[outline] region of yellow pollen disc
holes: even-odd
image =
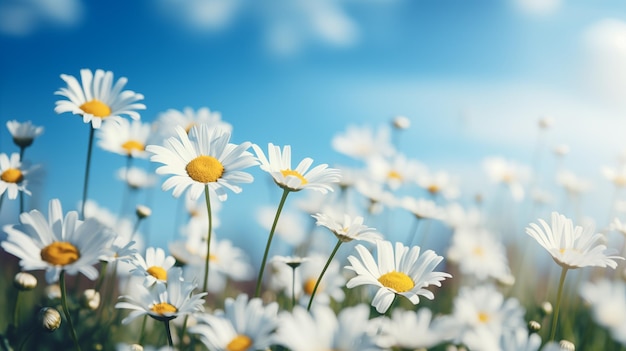
[[[565,253],[566,249],[564,248],[560,248],[562,249],[559,249],[560,254],[564,255],[563,254]]]
[[[304,292],[308,295],[312,295],[314,289],[317,281],[316,279],[309,278],[311,279],[307,279],[304,284],[303,287]],[[318,285],[318,290],[321,290],[322,286],[321,282],[319,286]]]
[[[400,293],[404,292],[409,291],[414,287],[414,283],[410,277],[404,273],[395,271],[393,271],[382,275],[377,279],[384,287],[390,288]]]
[[[285,177],[290,176],[294,176],[298,178],[301,181],[301,185],[304,185],[308,183],[308,182],[298,171],[286,169],[287,170],[281,170],[281,174]]]
[[[436,184],[435,186],[434,184],[427,187],[427,191],[432,194],[435,194],[439,192],[440,190],[440,189]]]
[[[190,161],[186,167],[186,171],[190,178],[201,183],[207,183],[216,182],[223,174],[224,168],[220,161],[211,156],[201,155]]]
[[[19,169],[15,168],[9,168],[3,172],[0,176],[0,179],[5,182],[10,183],[19,183],[24,179],[23,174]]]
[[[245,335],[237,335],[230,341],[226,347],[226,350],[231,351],[245,351],[249,349],[252,345],[253,344],[252,339]]]
[[[157,266],[152,266],[147,269],[148,273],[152,276],[159,280],[163,281],[167,280],[167,272],[164,268]]]
[[[210,254],[209,257],[209,261],[212,262],[216,262],[218,261],[218,257],[216,255],[212,254]]]
[[[478,314],[478,318],[481,323],[487,323],[490,319],[490,315],[484,312],[479,312]]]
[[[111,115],[111,110],[109,106],[102,102],[96,99],[87,102],[81,105],[80,108],[82,110],[86,113],[90,114],[94,116],[103,118]]]
[[[475,247],[472,252],[473,252],[474,255],[482,257],[483,255],[484,257],[484,251],[482,247]]]
[[[144,151],[146,146],[142,143],[138,141],[134,140],[130,140],[123,143],[121,147],[129,154],[131,154],[133,150],[140,151]]]
[[[177,312],[177,308],[174,306],[168,303],[164,302],[153,305],[151,308],[152,311],[161,315],[163,315],[166,313],[173,313]]]
[[[80,258],[80,252],[75,246],[70,243],[66,242],[54,242],[47,246],[42,249],[40,254],[42,259],[47,262],[53,265],[62,266],[70,264],[76,261]]]
[[[398,180],[402,180],[403,177],[402,176],[399,172],[393,170],[389,172],[387,176],[389,177],[387,178]]]

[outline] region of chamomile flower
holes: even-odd
[[[28,121],[21,123],[15,120],[10,120],[12,121],[7,121],[6,125],[12,137],[13,141],[17,146],[21,148],[25,148],[31,145],[36,137],[40,136],[43,133],[44,129],[42,126],[33,125],[31,121]]]
[[[147,172],[141,168],[136,167],[132,167],[128,168],[124,167],[119,169],[116,173],[117,178],[125,182],[131,189],[136,190],[151,187],[155,184],[157,180],[154,174]]]
[[[399,205],[404,209],[408,211],[412,214],[419,219],[442,219],[444,215],[444,212],[434,201],[422,198],[418,199],[414,197],[410,196],[405,196],[399,200]]]
[[[315,253],[308,256],[306,261],[297,269],[295,276],[296,281],[295,293],[300,296],[300,304],[308,304],[326,261],[325,255]],[[344,277],[341,273],[338,261],[331,261],[320,283],[316,292],[315,299],[316,303],[328,305],[332,300],[339,302],[344,301],[345,295],[343,288],[346,282]],[[291,288],[289,288],[289,295],[291,295]]]
[[[269,142],[268,147],[268,158],[259,146],[253,144],[252,146],[261,164],[260,168],[271,175],[278,186],[289,191],[299,191],[303,189],[310,189],[325,193],[329,191],[334,191],[332,185],[338,183],[341,177],[339,169],[329,168],[327,164],[322,164],[310,169],[313,162],[311,158],[304,158],[293,170],[291,164],[291,148],[288,144],[281,150],[280,146],[276,146]]]
[[[610,331],[612,338],[626,346],[626,284],[622,281],[610,281],[606,278],[595,282],[585,282],[580,289],[580,294],[583,298],[590,306],[593,320]]]
[[[435,197],[442,194],[445,199],[453,199],[459,197],[459,190],[455,180],[446,172],[441,171],[433,173],[431,172],[426,172],[419,174],[416,181],[419,186],[427,191],[431,196]]]
[[[170,109],[160,114],[157,119],[156,124],[161,133],[165,138],[176,135],[172,133],[177,126],[182,127],[185,131],[189,132],[194,125],[205,124],[209,125],[212,128],[218,128],[232,132],[232,125],[222,120],[221,112],[212,111],[207,107],[203,107],[196,110],[190,107],[185,107],[182,111]]]
[[[515,162],[498,157],[491,157],[486,159],[485,158],[483,165],[488,177],[494,182],[502,184],[508,187],[511,193],[512,198],[516,201],[520,201],[524,198],[525,194],[523,183],[529,178],[530,170],[526,167]]]
[[[224,351],[240,351],[267,350],[273,343],[273,337],[278,324],[278,304],[273,302],[265,306],[260,298],[248,299],[247,294],[239,294],[236,299],[226,298],[224,311],[219,311],[213,315],[207,314],[199,315],[198,319],[200,323],[190,328],[189,332],[197,335],[209,350]]]
[[[594,233],[593,228],[589,227],[574,226],[572,220],[556,212],[552,212],[551,217],[551,226],[542,219],[539,219],[539,225],[532,223],[526,229],[526,233],[536,240],[543,247],[548,251],[556,263],[562,267],[567,269],[591,266],[616,268],[618,263],[614,260],[625,258],[618,256],[613,256],[604,244],[605,240],[605,235],[598,233]]]
[[[113,236],[98,222],[89,218],[84,221],[79,220],[77,211],[70,211],[64,216],[59,199],[54,199],[49,202],[48,216],[47,220],[42,213],[37,210],[21,213],[19,225],[7,225],[2,228],[8,234],[7,238],[1,245],[5,250],[20,259],[20,265],[24,271],[39,270],[46,270],[45,278],[48,283],[56,282],[62,270],[72,275],[80,272],[93,281],[97,276],[99,272],[92,266],[98,262],[100,256],[108,252]]]
[[[168,275],[166,284],[157,284],[150,288],[141,285],[137,286],[134,292],[134,296],[127,295],[119,297],[125,301],[118,302],[115,306],[117,308],[134,310],[127,317],[122,320],[122,324],[127,324],[138,317],[148,315],[153,318],[160,321],[168,321],[182,315],[187,315],[196,312],[200,312],[204,310],[203,306],[205,293],[193,294],[196,285],[182,280],[182,270],[174,267]]]
[[[67,112],[83,116],[83,123],[91,123],[92,127],[96,129],[100,128],[103,120],[107,118],[118,118],[122,115],[127,115],[136,120],[141,119],[137,110],[142,110],[146,108],[144,104],[137,102],[143,99],[143,95],[129,90],[122,91],[127,82],[127,78],[123,77],[118,79],[113,86],[114,74],[110,71],[96,70],[94,74],[90,69],[82,69],[80,73],[81,77],[81,83],[73,76],[62,74],[61,78],[67,83],[67,87],[57,91],[54,93],[65,97],[69,100],[60,100],[56,102],[55,112],[59,114]]]
[[[168,271],[173,267],[176,262],[175,258],[172,256],[166,256],[165,251],[160,248],[150,247],[146,249],[145,258],[138,254],[134,255],[134,259],[130,261],[136,268],[131,271],[131,273],[135,273],[145,277],[145,285],[150,286],[158,282],[164,283],[167,281]]]
[[[382,235],[376,231],[376,229],[368,227],[363,224],[363,217],[359,216],[352,217],[348,215],[344,215],[343,221],[338,221],[328,214],[318,213],[311,216],[316,219],[316,225],[328,228],[337,238],[343,242],[349,242],[353,240],[361,240],[373,243],[379,240],[382,240]]]
[[[380,331],[375,337],[376,344],[387,349],[408,349],[413,350],[431,348],[453,337],[454,330],[450,326],[450,320],[445,317],[437,317],[433,318],[433,314],[430,309],[423,307],[417,311],[398,309],[392,311],[391,318],[381,317],[374,319],[379,325]]]
[[[395,250],[390,241],[377,241],[377,261],[365,247],[359,244],[355,247],[360,257],[348,256],[350,265],[345,267],[355,272],[356,276],[350,279],[346,286],[350,288],[362,285],[371,285],[379,287],[371,303],[379,313],[385,313],[392,303],[396,295],[401,295],[407,298],[414,304],[418,304],[420,295],[429,299],[434,299],[434,294],[426,288],[431,285],[440,286],[442,281],[453,276],[444,272],[434,272],[435,267],[443,260],[443,256],[437,256],[433,250],[422,251],[417,245],[410,248],[399,242],[395,242]]]
[[[455,230],[452,240],[452,243],[448,250],[447,258],[451,261],[457,263],[460,272],[464,274],[473,275],[479,280],[483,281],[489,278],[500,279],[510,276],[510,272],[506,255],[506,249],[502,243],[498,240],[489,232],[483,229],[461,229]]]
[[[426,172],[426,167],[416,160],[409,158],[402,154],[398,153],[389,158],[381,157],[372,157],[367,160],[367,166],[369,173],[374,180],[386,185],[392,190],[397,190],[401,187],[413,183],[417,176]]]
[[[212,129],[204,124],[193,126],[188,134],[180,127],[175,128],[179,137],[171,137],[165,141],[165,146],[148,145],[146,150],[154,154],[150,160],[164,164],[155,171],[159,174],[169,174],[173,175],[163,183],[162,188],[165,192],[173,188],[173,197],[179,197],[188,187],[190,199],[196,199],[204,192],[205,186],[216,193],[219,199],[223,202],[227,197],[226,188],[238,194],[242,190],[236,183],[249,183],[253,181],[253,176],[241,170],[257,164],[256,160],[247,150],[250,146],[251,142],[244,142],[238,145],[230,143],[230,132],[219,129]]]
[[[145,150],[146,145],[151,132],[151,127],[149,123],[143,123],[140,121],[130,121],[126,119],[115,119],[105,121],[100,129],[95,133],[98,139],[98,146],[107,151],[119,154],[123,156],[139,158],[147,158],[148,154]]]
[[[374,130],[368,126],[349,126],[345,133],[339,134],[333,137],[332,142],[333,148],[338,152],[360,160],[365,160],[374,156],[390,156],[396,151],[391,142],[391,134],[389,128],[385,126]]]
[[[23,192],[31,196],[31,192],[26,187],[28,180],[27,178],[30,170],[24,168],[22,161],[21,163],[19,153],[12,153],[10,157],[4,153],[0,153],[0,196],[4,196],[5,191],[9,199],[17,199],[19,192]]]

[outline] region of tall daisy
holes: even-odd
[[[115,119],[105,121],[101,128],[97,132],[96,137],[99,139],[98,146],[107,151],[119,154],[123,156],[138,158],[147,158],[148,154],[145,150],[146,145],[151,132],[151,124],[138,121],[130,121],[126,119]]]
[[[168,273],[174,266],[176,259],[172,256],[166,256],[164,250],[160,248],[150,247],[146,249],[145,258],[139,254],[134,255],[133,259],[129,262],[137,267],[130,272],[132,273],[136,273],[145,277],[144,285],[150,286],[158,282],[164,283],[167,281]]]
[[[162,189],[166,191],[173,188],[173,195],[178,198],[185,190],[189,188],[188,196],[192,199],[197,199],[204,191],[209,221],[207,247],[207,253],[211,252],[210,248],[212,228],[212,223],[210,199],[210,191],[215,192],[221,201],[227,200],[226,188],[238,194],[242,190],[236,183],[249,183],[253,181],[253,176],[241,170],[257,164],[256,159],[247,150],[250,146],[251,142],[244,142],[238,145],[230,143],[231,132],[221,129],[211,128],[205,124],[193,126],[188,135],[182,127],[176,127],[177,138],[171,137],[165,141],[165,146],[150,145],[145,149],[153,154],[151,161],[164,164],[155,171],[160,174],[172,174],[163,184]],[[209,266],[209,254],[205,260],[205,273],[203,291],[207,291],[207,285]]]
[[[588,227],[574,226],[572,220],[556,212],[551,213],[551,226],[542,219],[539,219],[539,225],[532,223],[526,229],[526,233],[536,240],[551,255],[554,260],[562,269],[557,296],[556,306],[553,317],[550,341],[555,339],[556,333],[556,328],[562,292],[567,270],[591,266],[617,268],[616,260],[625,258],[612,255],[612,250],[608,250],[605,244],[605,235],[594,232],[593,228]]]
[[[339,169],[329,168],[327,164],[322,164],[310,169],[313,162],[311,158],[304,158],[293,170],[291,164],[291,148],[288,144],[281,150],[280,146],[276,146],[269,142],[268,147],[268,158],[264,153],[260,147],[256,145],[252,146],[261,164],[260,168],[271,175],[277,185],[284,190],[279,204],[276,213],[266,246],[257,281],[255,296],[259,296],[264,269],[268,256],[269,250],[276,226],[287,197],[290,192],[296,192],[305,189],[310,189],[325,193],[329,191],[334,191],[332,185],[338,183],[341,177]]]
[[[194,125],[205,124],[209,125],[212,128],[220,128],[232,132],[232,125],[222,120],[221,112],[212,111],[207,107],[202,107],[196,110],[190,107],[186,107],[181,111],[174,109],[170,109],[159,114],[156,123],[157,129],[165,138],[176,135],[172,133],[177,126],[182,127],[185,131],[189,132]]]
[[[69,112],[83,117],[83,122],[91,124],[88,146],[84,182],[81,214],[84,219],[84,207],[87,200],[88,184],[93,143],[95,129],[100,128],[103,120],[108,118],[115,119],[120,118],[123,114],[137,120],[141,117],[137,110],[142,110],[146,108],[144,104],[137,102],[143,99],[143,95],[127,90],[122,91],[127,82],[125,77],[119,78],[113,86],[113,75],[111,71],[96,70],[94,75],[90,69],[83,69],[80,71],[82,84],[73,76],[62,74],[61,77],[68,86],[60,89],[54,93],[65,97],[69,100],[60,100],[56,102],[55,112],[59,114]]]
[[[362,245],[355,246],[360,257],[349,256],[347,260],[351,263],[346,268],[355,272],[356,276],[350,279],[346,286],[350,288],[362,285],[371,285],[379,287],[371,303],[379,313],[385,313],[389,308],[398,294],[407,298],[414,304],[418,304],[420,295],[432,300],[435,295],[427,289],[430,285],[441,286],[441,281],[453,277],[449,274],[444,272],[434,272],[435,267],[443,260],[442,256],[437,256],[433,250],[427,250],[422,253],[419,246],[408,247],[399,242],[395,242],[395,249],[389,241],[380,240],[376,243],[377,249],[377,259]]]

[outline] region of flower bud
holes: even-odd
[[[14,280],[14,286],[18,289],[22,291],[32,290],[33,289],[37,286],[37,281],[36,277],[29,273],[24,272],[20,272],[15,275]]]
[[[553,312],[553,307],[551,303],[547,301],[546,301],[542,303],[541,308],[541,312],[545,315],[551,315]]]
[[[530,332],[537,332],[541,329],[541,325],[538,321],[532,320],[528,322],[528,328]]]
[[[143,351],[144,349],[141,345],[137,344],[133,344],[130,346],[130,350],[133,351]]]
[[[58,329],[61,323],[61,316],[59,312],[55,309],[50,307],[43,307],[39,312],[39,320],[43,329],[52,332],[57,329]]]
[[[410,119],[405,116],[400,115],[395,117],[392,120],[392,125],[395,129],[402,130],[408,129],[410,126]]]
[[[559,347],[564,351],[575,351],[575,345],[571,342],[567,340],[561,340],[559,343]]]
[[[151,214],[151,210],[149,207],[141,205],[137,205],[136,208],[136,214],[139,219],[143,219],[149,217]]]
[[[81,299],[81,303],[83,306],[92,310],[96,310],[99,306],[101,297],[100,298],[100,293],[96,291],[93,289],[88,289],[83,292]]]

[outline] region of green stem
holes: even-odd
[[[560,306],[561,302],[563,288],[567,271],[569,269],[563,266],[560,277],[556,303],[552,321],[550,338],[549,339],[550,341],[554,341],[556,336],[556,330],[559,313]]]
[[[100,292],[100,290],[103,284],[107,271],[108,262],[106,261],[101,261],[101,265],[100,274],[97,282],[95,287],[95,291]]]
[[[184,320],[180,335],[179,340],[180,338],[180,350],[184,350],[185,349],[184,344],[184,335],[186,331],[187,326],[189,317],[189,315],[186,315]]]
[[[171,347],[173,347],[173,341],[172,339],[170,327],[169,320],[164,320],[164,323],[168,340],[168,345]]]
[[[16,331],[18,329],[19,315],[19,310],[20,300],[22,293],[23,292],[19,291],[17,293],[16,302],[14,307],[13,324]]]
[[[90,126],[90,130],[87,156],[85,173],[83,190],[83,194],[81,208],[81,213],[82,219],[85,219],[85,205],[87,200],[88,184],[89,177],[90,171],[90,167],[92,154],[93,142],[95,130],[91,124]]]
[[[207,288],[208,286],[209,267],[210,257],[210,249],[212,230],[212,217],[210,199],[209,187],[205,183],[205,199],[207,207],[208,223],[207,247],[205,262],[205,269],[204,276],[203,291],[208,292]]]
[[[147,322],[148,315],[144,315],[141,328],[139,341],[138,342],[139,345],[143,345],[144,340],[145,336],[145,330]]]
[[[322,270],[320,275],[317,280],[312,293],[307,307],[307,311],[309,311],[312,305],[314,297],[321,281],[326,271],[335,255],[343,241],[339,240],[338,240],[330,256]]]
[[[259,273],[255,291],[255,297],[260,297],[260,291],[264,270],[271,243],[277,224],[280,214],[283,208],[290,190],[285,187],[279,204],[277,210],[273,223],[272,228],[271,228],[266,246]]]
[[[65,272],[63,269],[60,274],[60,283],[62,304],[62,308],[68,323],[71,333],[72,338],[76,348],[76,350],[80,351],[80,347],[76,333],[72,321],[67,304],[66,288],[65,279]]]
[[[296,301],[295,294],[295,273],[296,267],[292,267],[292,295],[291,300],[292,304],[291,305],[291,309],[293,310]]]

